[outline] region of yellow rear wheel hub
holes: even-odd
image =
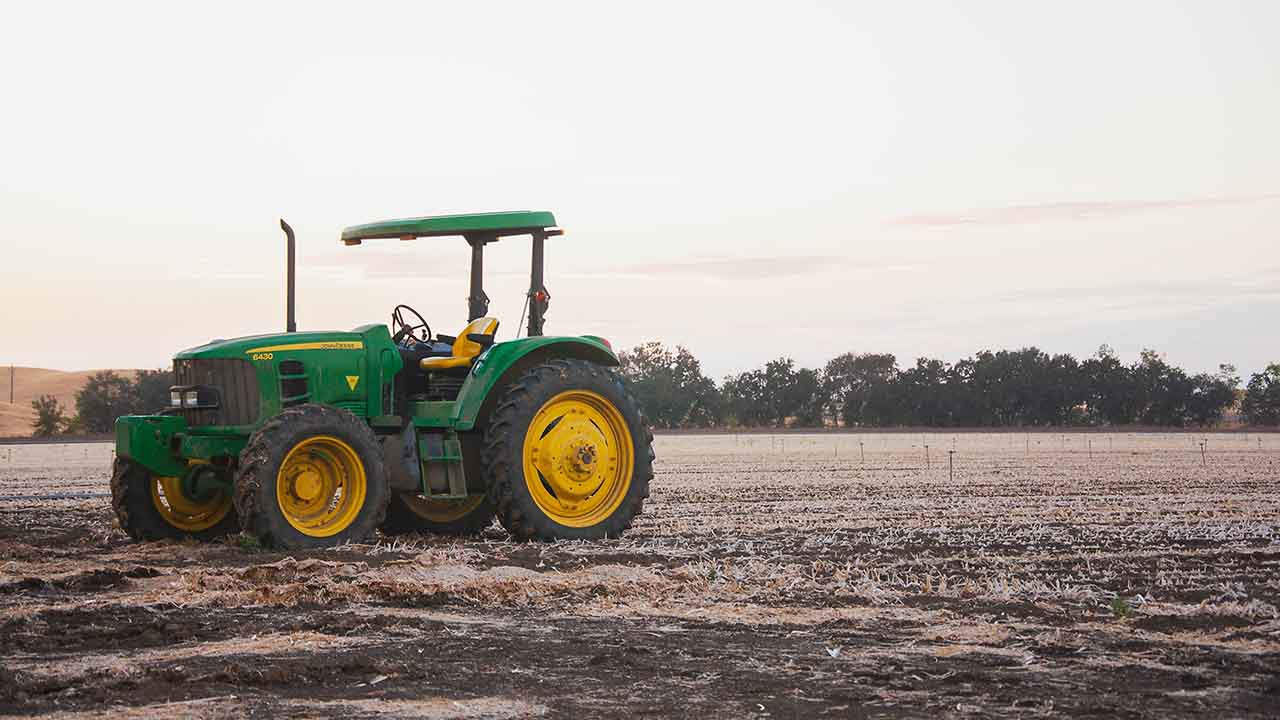
[[[523,446],[524,475],[529,493],[539,508],[553,521],[569,527],[589,527],[604,521],[616,511],[626,497],[632,478],[634,463],[634,448],[627,425],[620,411],[600,394],[584,390],[574,390],[558,394],[540,408],[527,430]]]
[[[368,484],[364,466],[355,450],[344,441],[332,436],[315,436],[300,442],[291,449],[280,466],[276,483],[276,495],[281,512],[288,523],[303,534],[314,537],[330,537],[343,531],[355,521],[364,505]]]
[[[219,491],[202,500],[192,500],[183,493],[181,479],[176,477],[152,476],[149,484],[153,503],[158,512],[167,523],[180,530],[193,533],[202,531],[213,527],[223,520],[232,509],[232,499],[229,493]]]

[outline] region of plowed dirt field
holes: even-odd
[[[220,544],[131,543],[113,525],[107,493],[109,445],[0,446],[0,715],[76,717],[636,717],[759,718],[862,717],[1277,717],[1280,703],[1280,436],[1157,434],[788,435],[659,436],[657,474],[646,513],[622,540],[582,543],[513,543],[496,527],[473,540],[417,536],[320,552],[280,553]]]

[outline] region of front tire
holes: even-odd
[[[263,545],[289,549],[330,547],[347,542],[361,542],[371,537],[384,518],[390,496],[383,458],[377,439],[367,424],[346,410],[319,404],[306,404],[285,409],[256,432],[241,453],[235,485],[235,505],[245,529],[257,537]]]
[[[489,485],[489,495],[502,525],[517,539],[593,539],[620,536],[642,512],[652,476],[652,436],[634,399],[614,372],[591,362],[559,358],[533,368],[505,389],[487,424],[482,460]]]
[[[190,538],[205,541],[239,532],[239,525],[230,494],[220,490],[205,498],[193,500],[183,495],[180,478],[156,476],[140,464],[118,457],[114,462],[111,482],[112,506],[121,528],[134,540],[141,541]]]

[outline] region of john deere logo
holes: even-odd
[[[350,389],[354,391],[359,381],[359,376],[345,376]]]

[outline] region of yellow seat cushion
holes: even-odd
[[[470,339],[470,335],[493,336],[496,332],[499,322],[496,318],[488,317],[482,317],[470,322],[457,336],[451,348],[452,355],[448,357],[433,357],[423,358],[420,362],[421,369],[429,371],[469,366],[483,350],[484,346]]]

